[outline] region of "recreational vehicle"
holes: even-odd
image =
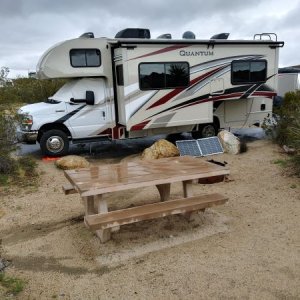
[[[191,132],[194,137],[205,137],[215,135],[220,128],[229,127],[240,127],[261,123],[265,117],[272,113],[272,98],[276,96],[279,48],[284,45],[270,34],[255,35],[254,40],[227,40],[228,34],[215,35],[211,39],[197,40],[192,32],[187,32],[182,39],[172,40],[170,34],[163,35],[156,39],[151,39],[149,29],[127,29],[118,33],[115,38],[95,38],[92,33],[85,34],[78,38],[65,41],[54,46],[45,52],[40,59],[37,66],[37,77],[41,79],[68,78],[67,83],[51,97],[44,102],[25,106],[20,109],[21,125],[19,132],[20,140],[38,142],[43,153],[50,156],[58,156],[68,154],[69,144],[102,139],[119,139],[145,137],[151,135]]]

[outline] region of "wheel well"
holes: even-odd
[[[215,129],[219,130],[220,128],[220,122],[218,117],[214,116],[213,117],[213,123],[217,128]],[[199,124],[194,126],[193,131],[198,129],[198,126],[210,124],[212,123],[205,123],[203,124]]]
[[[217,125],[217,130],[221,129],[220,128],[220,122],[218,117],[214,116],[213,118],[213,122],[215,125],[216,127]]]
[[[69,130],[65,125],[58,123],[50,123],[48,124],[44,124],[39,130],[38,134],[37,141],[40,142],[41,136],[42,136],[44,132],[54,129],[63,131],[64,132],[69,136],[67,137],[71,137],[71,134]]]

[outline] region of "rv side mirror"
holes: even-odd
[[[90,105],[94,105],[95,104],[95,100],[94,93],[93,91],[86,91],[86,104]]]

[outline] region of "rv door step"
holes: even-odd
[[[73,144],[77,144],[90,143],[103,141],[107,141],[111,139],[107,136],[102,136],[100,137],[90,138],[74,139],[72,141]]]

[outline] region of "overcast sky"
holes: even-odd
[[[300,0],[188,0],[106,0],[0,0],[0,66],[9,67],[11,71],[8,77],[14,77],[19,74],[27,75],[28,71],[34,71],[39,58],[46,49],[58,42],[76,37],[85,32],[92,31],[96,37],[114,37],[117,32],[124,28],[131,27],[149,28],[154,38],[163,33],[171,33],[174,38],[181,38],[183,32],[189,30],[193,31],[198,39],[208,39],[214,34],[222,32],[230,32],[230,39],[241,39],[252,38],[255,33],[274,32],[278,35],[278,40],[286,42],[284,48],[280,49],[280,66],[300,65]]]

